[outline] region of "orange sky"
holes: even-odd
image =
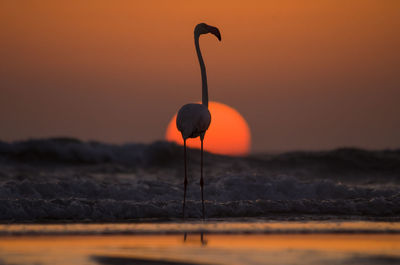
[[[210,100],[222,102],[238,110],[247,120],[251,128],[253,151],[301,149],[324,149],[342,146],[354,146],[370,148],[400,147],[400,51],[400,2],[395,0],[325,1],[229,1],[96,1],[0,1],[0,139],[9,141],[31,137],[68,136],[112,142],[149,142],[163,138],[168,122],[181,105],[201,100],[201,79],[193,42],[193,27],[201,21],[221,28],[222,43],[211,37],[201,37],[201,45],[208,72]]]

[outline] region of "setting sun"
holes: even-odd
[[[233,155],[245,155],[249,153],[251,140],[250,130],[248,124],[239,112],[225,104],[217,102],[209,102],[209,108],[212,117],[210,126],[206,134],[204,142],[204,149],[207,151],[218,154]],[[166,139],[177,143],[181,145],[183,144],[181,133],[176,129],[176,113],[169,123],[166,133]],[[187,145],[192,148],[200,148],[200,141],[198,137],[194,139],[190,138],[187,142]]]

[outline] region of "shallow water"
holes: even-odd
[[[0,229],[2,235],[0,239],[0,264],[152,264],[296,264],[400,264],[400,223],[355,221],[335,222],[331,221],[323,222],[274,222],[254,221],[250,222],[216,221],[215,222],[161,223],[113,224],[80,224],[2,225]]]

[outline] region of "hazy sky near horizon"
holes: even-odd
[[[326,149],[347,146],[367,148],[400,148],[400,1],[393,0],[303,1],[64,1],[0,1],[0,140],[6,141],[57,136],[65,136],[118,143],[129,142],[150,142],[164,138],[166,128],[170,119],[183,104],[201,100],[201,78],[193,41],[193,29],[198,22],[205,22],[219,28],[222,36],[222,43],[211,36],[202,37],[200,43],[207,68],[210,100],[222,102],[238,110],[248,122],[252,133],[252,151],[307,149]]]

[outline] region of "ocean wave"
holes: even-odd
[[[0,221],[77,220],[110,221],[144,218],[179,218],[182,210],[183,178],[182,147],[166,142],[158,142],[151,144],[136,144],[114,145],[95,142],[87,142],[66,138],[57,138],[10,143],[0,142]],[[292,215],[339,215],[357,216],[361,219],[368,216],[400,217],[400,150],[370,151],[355,149],[340,149],[325,152],[298,152],[270,155],[253,155],[249,157],[234,157],[205,154],[205,196],[207,217],[259,217],[283,214]],[[199,150],[189,150],[189,175],[187,217],[201,217],[199,174]]]
[[[150,144],[127,144],[119,145],[107,144],[93,141],[85,142],[72,138],[52,138],[50,139],[35,139],[10,143],[4,142],[0,142],[0,156],[3,160],[27,163],[53,163],[78,164],[93,164],[116,163],[134,166],[145,165],[161,165],[169,162],[168,158],[174,158],[179,151],[177,144],[160,141]]]
[[[48,139],[34,139],[9,143],[0,141],[0,160],[14,161],[25,163],[43,162],[52,163],[83,164],[117,163],[138,166],[143,165],[148,166],[169,165],[178,158],[182,159],[182,147],[171,142],[159,141],[149,144],[125,144],[119,145],[109,144],[93,141],[82,141],[72,138],[50,138]],[[312,168],[324,171],[328,171],[332,173],[349,172],[363,172],[400,173],[400,149],[371,151],[354,148],[341,148],[330,151],[313,151],[291,152],[275,154],[258,154],[247,157],[245,162],[272,169],[293,168]],[[227,159],[231,161],[233,158],[221,156],[215,156]]]
[[[64,220],[81,221],[115,221],[152,218],[159,219],[181,218],[182,201],[149,201],[145,202],[121,201],[106,199],[94,200],[71,198],[64,199],[43,200],[39,199],[31,200],[26,199],[12,200],[1,200],[0,212],[1,220],[28,221]],[[350,216],[389,217],[400,214],[400,196],[386,198],[361,199],[345,200],[273,200],[256,200],[220,202],[210,201],[205,202],[207,218],[248,217],[267,217],[282,213],[288,216],[303,215],[320,215]],[[189,200],[187,204],[187,218],[201,218],[201,202]]]
[[[106,221],[145,218],[177,218],[181,217],[183,188],[180,182],[156,178],[152,180],[142,180],[136,175],[129,176],[124,175],[113,179],[76,176],[70,176],[72,180],[58,179],[55,175],[51,180],[43,181],[28,180],[18,181],[5,181],[0,187],[0,220],[61,220],[65,219]],[[205,187],[206,209],[208,217],[256,217],[277,214],[355,215],[362,216],[395,216],[400,215],[400,189],[396,187],[376,188],[351,186],[324,180],[317,180],[310,182],[304,182],[292,177],[284,176],[268,177],[239,175],[235,176],[227,175],[213,181],[207,181]],[[188,187],[188,196],[187,209],[188,217],[201,217],[200,186],[196,183],[191,183]]]

